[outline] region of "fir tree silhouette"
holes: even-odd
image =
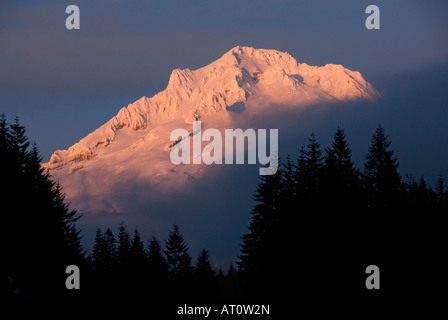
[[[131,244],[130,235],[125,226],[124,227],[124,222],[119,223],[118,234],[118,246],[117,257],[119,264],[123,266],[124,268],[128,268],[129,262],[130,250]]]
[[[448,212],[448,193],[447,188],[444,183],[443,177],[439,174],[436,185],[435,190],[435,194],[437,201],[437,207],[439,212]]]
[[[149,265],[150,273],[154,275],[157,278],[166,278],[168,271],[168,265],[163,253],[161,245],[159,241],[155,235],[152,235],[149,241],[147,251],[147,256]]]
[[[242,237],[243,241],[238,263],[238,267],[246,280],[251,293],[256,294],[260,286],[268,286],[272,284],[265,283],[270,280],[264,276],[266,272],[271,272],[275,273],[278,270],[272,270],[276,265],[277,258],[280,253],[277,245],[283,240],[278,237],[280,229],[281,205],[280,207],[282,187],[282,169],[280,167],[275,174],[271,175],[260,176],[260,182],[254,197],[256,203],[252,212],[252,218],[249,227],[249,232]]]
[[[115,237],[109,227],[105,232],[101,232],[101,228],[97,228],[96,235],[93,248],[92,256],[94,268],[100,271],[114,270],[115,265],[117,261],[117,246]]]
[[[132,297],[140,297],[144,295],[147,290],[146,283],[148,283],[148,279],[147,270],[148,268],[146,256],[144,250],[144,244],[141,239],[140,234],[137,228],[135,228],[130,247],[130,265],[126,279],[128,285],[130,289],[128,294]]]
[[[107,258],[107,254],[105,250],[104,241],[103,235],[100,228],[98,227],[96,231],[96,235],[94,241],[92,256],[92,259],[94,264],[94,268],[99,269],[103,269],[104,262]]]
[[[134,264],[138,264],[142,263],[143,264],[145,262],[144,245],[139,232],[137,228],[135,228],[133,237],[131,242],[130,249],[130,254]]]
[[[174,277],[187,275],[191,273],[192,269],[191,262],[191,257],[188,253],[188,247],[179,229],[178,225],[174,224],[172,229],[169,233],[168,239],[166,240],[164,253],[165,253],[169,271]]]
[[[216,284],[214,280],[215,274],[211,266],[209,257],[209,253],[206,249],[202,249],[200,253],[197,258],[194,268],[194,279],[196,298],[205,298],[210,297],[210,294],[215,294],[215,288]]]
[[[322,150],[314,132],[312,132],[306,149],[301,148],[301,151],[298,162],[297,180],[299,188],[298,192],[303,199],[308,199],[313,202],[320,190],[321,169],[323,165]]]
[[[360,185],[359,180],[359,173],[354,164],[351,157],[351,151],[346,140],[344,132],[342,129],[338,128],[335,134],[331,146],[325,149],[326,154],[324,162],[324,185],[326,196],[332,197],[331,205],[343,210],[346,205],[350,206],[359,195],[359,189]],[[349,206],[345,211],[352,209]]]
[[[109,263],[107,264],[111,265],[115,263],[117,258],[117,242],[113,233],[110,228],[107,228],[103,235],[103,241],[104,249],[107,255]]]
[[[117,257],[116,266],[113,277],[116,284],[117,290],[120,294],[124,294],[125,291],[129,297],[130,290],[132,293],[132,285],[134,285],[130,279],[130,275],[134,275],[133,265],[131,257],[131,242],[130,235],[125,226],[124,227],[124,222],[121,222],[118,227],[117,244]]]
[[[193,272],[193,268],[191,262],[192,259],[188,252],[188,247],[179,229],[178,225],[174,224],[170,231],[167,239],[165,242],[165,248],[164,252],[168,266],[170,284],[175,288],[170,294],[174,297],[181,297],[187,293],[188,289],[191,285],[191,277]]]
[[[151,285],[151,289],[149,290],[148,295],[158,298],[168,296],[169,293],[168,288],[168,264],[165,258],[160,242],[154,234],[153,234],[148,242],[146,253],[148,261],[148,268],[147,272],[148,276],[148,280]]]
[[[214,277],[215,274],[210,264],[209,255],[210,255],[208,251],[206,249],[202,249],[197,259],[195,266],[194,271],[196,278],[197,279],[201,282],[207,282],[211,281]]]
[[[387,210],[395,207],[400,196],[399,194],[402,188],[401,181],[401,177],[398,171],[399,164],[394,152],[390,147],[391,143],[388,138],[383,127],[380,124],[376,129],[371,141],[368,153],[366,157],[367,160],[364,166],[364,182],[369,195],[369,207]]]
[[[6,290],[2,293],[7,297],[16,296],[26,298],[40,298],[63,297],[67,295],[75,295],[68,292],[65,287],[65,268],[69,265],[74,264],[82,267],[85,262],[85,255],[80,240],[80,232],[76,229],[75,224],[79,217],[74,210],[70,210],[59,185],[53,182],[41,166],[41,159],[36,143],[31,148],[27,138],[25,128],[21,126],[17,117],[12,125],[7,124],[6,116],[2,115],[0,119],[0,164],[3,169],[1,173],[1,181],[6,187],[2,193],[2,204],[5,209],[4,222],[8,227],[3,234],[2,248],[5,264],[2,268],[2,278],[14,283],[14,292]],[[38,242],[39,246],[32,245]],[[10,245],[13,240],[14,246]]]

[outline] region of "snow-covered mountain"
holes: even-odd
[[[193,120],[201,120],[203,127],[216,128],[234,128],[235,122],[241,114],[259,114],[284,111],[288,108],[302,108],[316,103],[358,99],[372,99],[379,93],[357,72],[346,69],[342,65],[330,64],[320,67],[299,63],[288,53],[271,50],[237,46],[212,63],[197,70],[173,69],[166,89],[150,98],[144,97],[121,109],[116,116],[66,150],[56,150],[49,161],[44,165],[61,184],[69,200],[79,210],[103,210],[120,211],[125,210],[117,199],[131,189],[125,187],[127,182],[139,184],[146,181],[152,184],[170,186],[169,181],[175,181],[176,186],[195,179],[205,170],[205,166],[173,165],[170,161],[170,132],[177,127],[191,130]]]

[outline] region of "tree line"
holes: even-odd
[[[226,291],[236,274],[236,270],[232,264],[225,276],[221,268],[217,273],[210,264],[210,253],[205,248],[201,250],[195,262],[189,252],[189,248],[181,233],[178,225],[174,224],[163,245],[154,234],[145,244],[136,227],[132,237],[122,222],[118,228],[118,235],[116,237],[109,227],[104,232],[98,227],[92,252],[88,257],[88,278],[85,291],[88,295],[113,298],[154,298],[158,299],[169,298],[203,298],[218,297],[221,292]]]
[[[7,121],[6,117],[3,113],[0,117],[0,175],[2,184],[1,203],[2,230],[1,235],[1,294],[6,297],[17,296],[25,298],[44,298],[64,295],[66,273],[65,269],[68,265],[75,264],[81,265],[85,260],[85,252],[81,243],[80,231],[76,229],[75,223],[80,218],[76,211],[69,208],[59,185],[50,179],[49,174],[44,171],[40,164],[42,160],[35,143],[31,145],[26,136],[24,127],[20,125],[17,117],[11,125]]]
[[[1,180],[4,186],[2,193],[2,214],[3,218],[1,280],[2,297],[11,298],[215,298],[299,298],[322,297],[336,298],[446,296],[445,287],[448,283],[442,276],[448,266],[444,258],[447,236],[445,220],[448,210],[448,190],[441,176],[433,189],[421,177],[417,182],[411,177],[403,178],[398,171],[399,163],[383,127],[378,126],[372,138],[362,171],[355,166],[344,131],[338,127],[330,146],[323,149],[313,132],[306,146],[300,147],[298,159],[279,160],[277,174],[260,177],[248,232],[242,236],[241,252],[235,268],[232,264],[226,273],[211,267],[210,252],[203,249],[194,260],[178,226],[174,225],[163,243],[154,235],[144,243],[136,227],[132,235],[121,222],[115,235],[110,229],[97,230],[91,254],[87,255],[82,245],[80,231],[75,226],[80,216],[66,204],[62,190],[41,167],[41,159],[36,144],[30,144],[17,118],[10,125],[3,114],[0,118],[0,154]],[[82,270],[81,290],[67,290],[65,286],[65,267],[74,264]],[[381,290],[370,292],[365,288],[366,268],[376,264],[381,270]]]
[[[434,189],[430,188],[422,176],[417,182],[412,177],[402,178],[398,170],[399,164],[384,129],[381,125],[375,129],[362,171],[355,167],[343,129],[338,128],[329,147],[322,149],[314,133],[310,137],[307,145],[300,148],[298,160],[292,161],[289,156],[275,175],[262,176],[254,198],[256,203],[253,209],[249,232],[244,235],[238,266],[248,296],[285,298],[334,297],[395,297],[446,296],[445,287],[448,281],[442,277],[448,266],[444,257],[448,235],[445,221],[448,213],[448,192],[441,176]],[[362,280],[366,278],[365,270],[368,265],[377,265],[383,272],[383,288],[377,293],[369,292]]]
[[[17,117],[11,125],[3,113],[0,117],[0,155],[1,179],[3,186],[1,196],[3,224],[1,244],[2,262],[0,271],[1,281],[1,298],[43,299],[52,298],[154,298],[209,297],[212,290],[216,294],[229,283],[236,272],[232,265],[225,276],[222,270],[215,272],[210,265],[210,253],[203,248],[194,262],[189,253],[189,249],[177,225],[173,225],[163,249],[160,242],[154,234],[145,245],[136,227],[132,238],[123,223],[119,225],[117,238],[109,228],[103,232],[98,227],[92,253],[88,256],[82,245],[80,232],[75,224],[82,217],[69,207],[59,184],[52,181],[50,175],[41,166],[42,159],[35,143],[31,145],[25,133],[25,127],[20,124]],[[65,272],[68,265],[77,265],[82,272],[82,290],[66,290],[65,281],[68,276]]]

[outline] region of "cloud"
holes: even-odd
[[[284,159],[289,154],[293,161],[297,159],[300,146],[306,146],[311,132],[315,132],[322,148],[328,147],[338,126],[344,129],[357,167],[362,171],[371,138],[377,125],[381,123],[385,128],[400,163],[399,169],[403,176],[410,172],[416,179],[422,174],[432,186],[440,173],[448,178],[448,153],[444,141],[448,141],[447,110],[448,98],[445,93],[448,79],[448,63],[379,79],[372,83],[382,92],[382,99],[370,101],[357,101],[315,105],[300,109],[289,109],[279,113],[280,106],[272,106],[270,114],[250,118],[252,128],[279,128],[279,154]],[[173,223],[178,223],[190,246],[191,254],[195,255],[203,247],[211,251],[213,260],[218,264],[235,261],[240,249],[241,236],[247,232],[252,207],[254,203],[252,198],[259,180],[258,165],[230,166],[207,167],[208,173],[180,188],[174,188],[169,192],[161,193],[158,187],[141,181],[128,186],[125,193],[119,185],[114,192],[120,195],[113,200],[121,202],[121,213],[86,213],[81,223],[82,230],[90,230],[87,242],[92,241],[97,225],[115,227],[122,220],[131,228],[138,226],[145,238],[155,231],[163,240]],[[246,126],[248,121],[243,111],[237,115]],[[238,127],[240,123],[236,121],[234,125]]]

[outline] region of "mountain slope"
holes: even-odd
[[[153,185],[167,184],[170,179],[178,186],[186,181],[193,181],[204,170],[204,166],[175,166],[169,161],[170,132],[176,128],[186,128],[190,130],[193,120],[202,120],[203,127],[218,128],[234,128],[235,121],[241,113],[248,115],[269,112],[282,112],[281,108],[300,107],[321,102],[374,98],[379,93],[357,72],[351,71],[340,65],[330,64],[320,67],[299,63],[289,54],[274,50],[256,49],[249,47],[235,47],[213,63],[196,70],[176,69],[172,72],[166,89],[150,98],[144,97],[120,110],[116,116],[66,150],[57,150],[45,166],[62,185],[69,199],[81,210],[105,210],[120,211],[126,209],[113,199],[129,191],[131,187],[125,187],[126,183],[138,184],[148,180]]]

